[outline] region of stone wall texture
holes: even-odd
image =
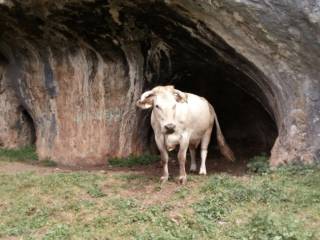
[[[209,67],[223,63],[246,77],[238,79],[235,73],[231,81],[242,88],[258,101],[274,120],[278,130],[278,136],[272,149],[270,163],[274,166],[291,162],[311,163],[320,159],[320,3],[316,0],[279,1],[275,0],[139,0],[135,1],[65,0],[54,1],[36,0],[15,1],[1,0],[0,6],[0,147],[12,148],[30,144],[33,138],[33,127],[36,135],[36,148],[40,159],[51,159],[63,165],[103,165],[108,157],[123,156],[140,153],[147,149],[147,116],[135,107],[135,103],[143,90],[174,75],[174,71],[182,68],[181,59],[187,64],[205,64]]]

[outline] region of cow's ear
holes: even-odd
[[[138,107],[142,109],[148,109],[152,107],[153,107],[153,103],[154,97],[155,96],[153,91],[146,91],[148,92],[143,93],[140,98],[137,102],[136,104],[137,106]]]
[[[178,102],[185,103],[183,102],[187,103],[188,97],[187,93],[185,93],[181,91],[175,89],[174,92],[175,97],[177,102]]]

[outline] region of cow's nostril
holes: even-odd
[[[167,124],[166,126],[165,124],[165,129],[168,131],[173,131],[174,130],[176,126],[173,124]]]

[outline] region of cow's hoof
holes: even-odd
[[[185,176],[180,176],[179,178],[179,182],[181,185],[185,185],[187,181],[187,177]]]
[[[199,174],[200,175],[207,175],[207,174],[206,170],[202,169],[200,169]]]
[[[190,172],[196,172],[197,168],[197,166],[195,165],[191,165],[190,168]]]
[[[162,176],[160,179],[161,184],[163,184],[168,181],[168,176]]]

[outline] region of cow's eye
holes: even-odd
[[[155,105],[156,108],[159,109],[160,109],[160,106],[159,105]]]

